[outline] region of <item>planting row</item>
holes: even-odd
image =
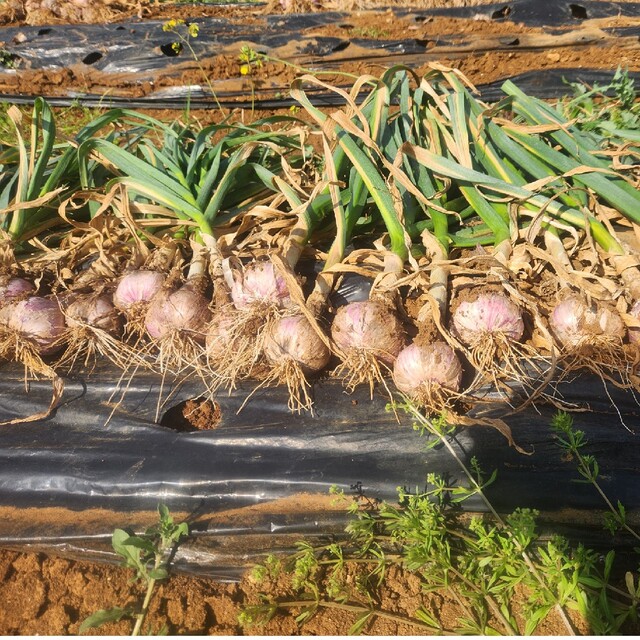
[[[632,84],[618,73],[615,98],[603,98],[597,88],[553,106],[527,95],[511,82],[503,84],[503,99],[491,106],[478,100],[467,80],[457,71],[435,65],[424,78],[398,66],[378,77],[360,76],[348,93],[307,74],[294,81],[290,94],[300,107],[290,113],[240,125],[229,114],[221,123],[201,128],[181,123],[165,124],[132,110],[107,110],[70,140],[58,140],[53,113],[43,100],[36,100],[30,125],[24,126],[17,108],[8,111],[15,125],[15,139],[0,146],[0,202],[4,240],[0,317],[2,357],[23,362],[30,372],[54,378],[105,356],[131,375],[142,366],[169,376],[199,375],[212,393],[250,378],[257,385],[288,384],[292,411],[312,409],[311,379],[330,371],[352,389],[359,385],[400,391],[422,407],[460,421],[488,383],[509,397],[515,380],[525,392],[522,402],[554,397],[553,384],[575,369],[588,369],[620,387],[635,388],[640,305],[640,283],[635,236],[640,214]],[[356,274],[371,287],[367,298],[338,306],[331,296],[347,274]],[[328,113],[312,105],[309,90],[335,92],[345,107]],[[301,265],[309,260],[319,268],[303,277]],[[607,108],[598,111],[596,98],[605,99]]]

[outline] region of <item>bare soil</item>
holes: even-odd
[[[213,430],[220,424],[222,417],[219,405],[214,401],[207,399],[190,399],[174,407],[165,414],[161,423],[179,431],[192,431]]]
[[[0,635],[77,635],[82,621],[96,611],[115,606],[126,607],[139,605],[144,594],[139,584],[131,584],[132,570],[109,565],[70,560],[50,555],[0,550]],[[303,609],[299,606],[284,610],[265,625],[241,626],[238,615],[249,606],[261,604],[260,594],[265,592],[284,601],[291,598],[291,587],[284,579],[259,583],[249,573],[238,583],[219,583],[207,579],[175,574],[159,585],[152,601],[148,619],[150,629],[156,634],[164,625],[174,635],[346,635],[356,619],[356,613],[338,608],[320,608],[317,614],[301,627],[294,618]],[[433,612],[446,630],[454,629],[464,612],[454,600],[444,594],[423,594],[418,577],[393,566],[377,594],[377,609],[408,620],[421,605]],[[378,618],[365,627],[366,635],[423,635],[424,628],[400,621]],[[127,619],[87,631],[87,635],[128,635],[133,627]],[[541,635],[567,635],[567,628],[554,613],[537,629]],[[585,621],[572,615],[572,622],[579,634],[589,634],[589,628]]]
[[[381,47],[364,51],[352,43],[345,51],[332,53],[324,62],[337,75],[324,78],[329,82],[341,79],[340,71],[353,74],[376,73],[396,60],[385,52],[384,43],[409,37],[424,44],[424,55],[402,58],[420,74],[426,71],[429,59],[458,68],[474,83],[485,83],[533,70],[564,67],[614,70],[619,65],[640,72],[640,43],[637,37],[618,36],[615,29],[640,26],[640,20],[620,17],[604,20],[584,20],[562,29],[533,28],[508,21],[462,20],[440,17],[420,21],[410,14],[399,18],[392,10],[377,9],[374,3],[346,2],[322,6],[351,12],[347,20],[302,31],[300,41],[323,37],[379,39]],[[0,635],[76,635],[82,620],[98,609],[133,604],[141,595],[139,587],[130,584],[131,572],[110,564],[82,561],[21,549],[0,549]],[[248,574],[240,583],[224,583],[177,574],[159,587],[151,606],[150,623],[156,632],[165,623],[170,633],[224,635],[345,635],[355,619],[355,614],[337,609],[323,609],[301,629],[292,615],[278,615],[264,627],[242,628],[237,616],[246,605],[258,603],[265,585],[257,585]],[[79,87],[86,92],[143,98],[164,87],[203,84],[203,73],[216,86],[228,91],[258,89],[263,97],[276,94],[296,77],[296,69],[270,61],[246,78],[241,75],[237,49],[229,50],[200,61],[200,67],[186,56],[166,74],[144,79],[135,74],[105,74],[85,67],[45,70],[23,68],[14,73],[0,73],[0,94],[57,96]],[[290,3],[248,7],[184,6],[125,0],[58,0],[45,3],[28,0],[8,0],[1,5],[0,26],[42,25],[221,16],[240,25],[264,28],[266,13],[296,8]],[[457,603],[443,594],[422,594],[416,577],[399,569],[391,572],[378,593],[379,608],[401,616],[411,616],[419,606],[428,606],[449,630],[463,614]],[[216,406],[194,403],[181,407],[180,424],[187,430],[215,428],[219,417]],[[364,628],[366,633],[384,635],[416,635],[423,631],[408,624],[377,619]],[[296,43],[270,53],[303,65],[307,61]],[[568,629],[552,614],[538,631],[545,635],[565,635]],[[131,631],[130,623],[122,622],[101,627],[97,634],[124,635]],[[481,3],[424,0],[415,7],[444,6]],[[272,595],[288,596],[287,584],[269,584]],[[578,632],[589,633],[586,623],[576,617],[572,620]],[[297,4],[298,8],[318,10],[317,3]],[[495,44],[514,43],[507,51]],[[437,43],[447,35],[447,46]]]

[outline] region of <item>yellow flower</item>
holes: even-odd
[[[250,64],[244,63],[246,64],[241,64],[240,69],[241,76],[242,75],[247,75],[251,73],[251,68]]]
[[[182,24],[184,24],[184,20],[172,18],[165,22],[162,27],[163,31],[171,31],[175,30],[176,27]]]
[[[198,37],[199,33],[199,26],[196,24],[192,23],[190,24],[189,25],[189,35],[193,38],[194,38]]]

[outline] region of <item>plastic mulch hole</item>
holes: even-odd
[[[584,6],[576,4],[569,4],[569,7],[572,17],[577,19],[584,20],[588,19],[588,14],[586,9]]]
[[[333,53],[334,52],[339,52],[344,50],[349,47],[351,43],[347,40],[344,41],[342,41],[332,48]]]
[[[170,43],[164,44],[160,46],[161,52],[166,56],[170,57],[174,57],[178,56],[181,52],[183,48],[182,44],[178,42],[174,42]]]
[[[495,11],[491,15],[491,19],[494,20],[505,19],[511,14],[512,10],[510,6],[505,6]]]
[[[182,402],[169,409],[162,417],[160,421],[160,425],[181,432],[192,432],[212,430],[217,428],[221,424],[222,418],[222,412],[218,403],[209,399],[199,398],[194,398]]]
[[[52,28],[46,27],[38,30],[37,34],[38,36],[47,35],[52,32]]]
[[[102,53],[98,52],[92,52],[88,54],[82,59],[83,63],[87,65],[91,65],[98,61],[103,57]]]

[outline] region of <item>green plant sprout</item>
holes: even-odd
[[[583,431],[574,428],[573,417],[568,413],[560,411],[552,418],[551,426],[555,433],[557,442],[561,448],[575,460],[578,472],[586,482],[592,484],[607,506],[608,512],[605,517],[605,527],[613,534],[620,530],[624,531],[640,542],[640,534],[628,525],[626,518],[626,510],[623,504],[619,501],[614,505],[613,501],[609,498],[598,481],[600,471],[598,463],[593,455],[583,453],[582,451],[588,442]]]
[[[17,67],[16,60],[16,56],[11,53],[5,49],[0,47],[0,67],[3,67],[7,69],[13,69]]]
[[[211,82],[200,61],[200,60],[193,47],[191,41],[199,36],[199,27],[196,23],[188,22],[182,19],[172,18],[164,23],[162,27],[163,31],[175,34],[179,40],[172,43],[171,47],[178,56],[185,47],[186,47],[201,73],[218,108],[223,115],[224,111]]]
[[[141,634],[155,587],[158,581],[166,580],[169,576],[170,563],[179,543],[188,535],[188,524],[184,522],[176,525],[165,504],[158,506],[159,523],[149,528],[143,535],[133,535],[122,529],[116,529],[112,536],[112,548],[122,559],[122,565],[131,569],[136,573],[131,582],[141,582],[146,585],[144,599],[139,609],[115,607],[98,611],[84,620],[79,629],[80,634],[90,628],[96,628],[106,623],[116,622],[127,617],[135,620],[132,635],[137,636]],[[164,627],[156,635],[165,635],[167,631]]]

